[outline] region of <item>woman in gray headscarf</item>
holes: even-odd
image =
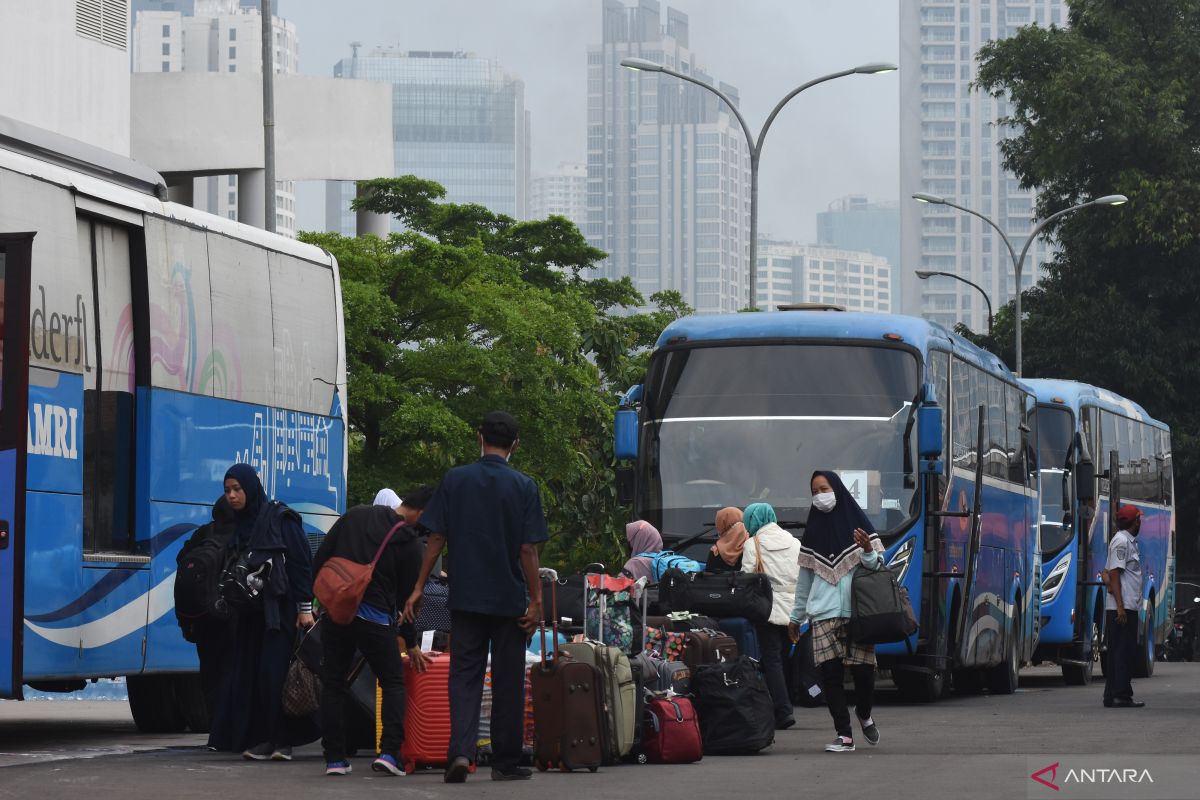
[[[656,553],[662,551],[663,543],[661,535],[655,527],[644,521],[637,521],[627,524],[626,529],[626,537],[631,549],[632,556],[624,565],[622,572],[635,580],[645,577],[648,582],[653,582],[652,567],[652,558],[638,554],[645,553]]]

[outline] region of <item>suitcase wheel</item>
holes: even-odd
[[[595,773],[599,770],[597,766],[589,766],[588,769],[590,773]]]
[[[411,760],[406,760],[403,765],[403,769],[405,774],[409,775],[413,774],[416,770],[416,762]]]

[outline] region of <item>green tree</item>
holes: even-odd
[[[626,510],[616,502],[611,441],[615,391],[639,379],[646,352],[671,317],[687,310],[678,296],[664,294],[654,312],[631,314],[644,300],[628,281],[585,280],[604,253],[588,245],[575,226],[563,217],[521,223],[478,206],[442,202],[446,191],[435,182],[409,177],[368,181],[356,206],[398,218],[407,230],[387,237],[305,234],[303,238],[332,252],[340,264],[346,334],[350,436],[350,502],[368,502],[378,487],[435,483],[448,468],[477,458],[474,426],[485,412],[499,407],[510,411],[522,422],[522,442],[512,462],[539,480],[553,536],[546,560],[565,566],[619,558]]]
[[[1126,207],[1084,211],[1064,217],[1055,230],[1061,249],[1041,283],[1024,294],[1024,360],[1027,375],[1076,379],[1109,388],[1135,400],[1173,428],[1180,557],[1196,557],[1195,538],[1200,518],[1200,484],[1192,479],[1200,465],[1200,405],[1194,400],[1200,385],[1200,331],[1192,320],[1200,297],[1200,84],[1195,75],[1200,59],[1200,0],[1077,0],[1070,3],[1069,28],[1027,26],[1012,37],[981,49],[978,85],[997,98],[1007,97],[1009,113],[998,121],[1015,135],[1000,142],[1006,166],[1028,187],[1037,188],[1040,218],[1090,197],[1121,192],[1131,199]],[[997,318],[996,342],[1012,342],[1012,313]]]

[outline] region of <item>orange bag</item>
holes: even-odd
[[[313,587],[314,594],[333,622],[342,625],[350,624],[356,615],[366,589],[372,578],[375,566],[392,537],[405,523],[401,521],[391,528],[369,564],[362,564],[343,557],[334,557],[325,562],[317,573]]]

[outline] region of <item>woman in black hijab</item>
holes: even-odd
[[[859,564],[871,570],[878,565],[883,547],[871,523],[836,473],[831,471],[817,471],[811,476],[812,507],[807,520],[798,560],[800,568],[795,603],[788,628],[793,642],[799,639],[799,625],[806,619],[812,619],[814,659],[822,674],[822,685],[838,737],[824,749],[829,752],[846,752],[855,750],[844,684],[844,666],[849,664],[855,685],[856,711],[864,736],[872,746],[879,742],[879,732],[871,715],[876,661],[873,646],[858,644],[849,640],[846,627],[849,619],[852,572]]]
[[[286,719],[282,707],[282,690],[298,627],[312,627],[312,553],[298,514],[282,503],[269,501],[253,466],[236,463],[224,476],[224,496],[234,514],[233,548],[244,557],[246,569],[256,576],[250,580],[260,589],[256,597],[235,608],[233,619],[231,672],[215,714],[210,735],[210,748],[238,752],[250,760],[291,760],[292,746],[314,740],[319,735],[312,721]]]

